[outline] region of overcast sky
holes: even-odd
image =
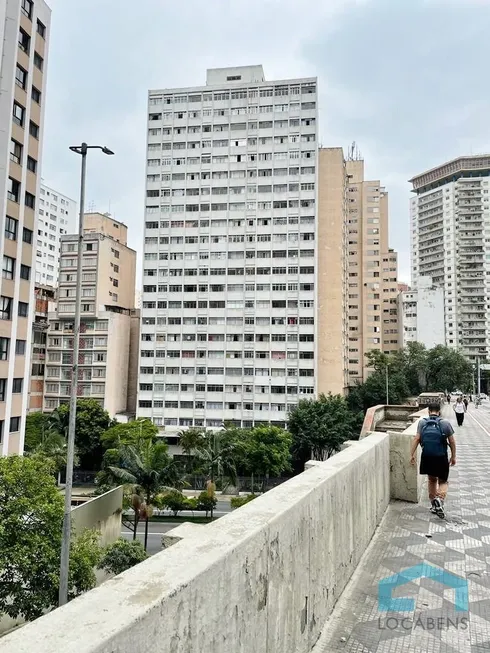
[[[94,144],[106,144],[116,152],[115,158],[96,153],[90,155],[86,208],[110,212],[130,227],[130,245],[141,251],[144,216],[145,145],[147,89],[204,85],[206,68],[262,63],[267,79],[319,76],[321,145],[345,147],[355,140],[366,162],[367,175],[372,179],[380,179],[390,194],[390,245],[400,253],[400,279],[409,279],[409,177],[461,154],[490,152],[490,90],[488,69],[490,61],[490,0],[181,0],[48,0],[52,15],[43,169],[45,183],[78,200],[79,160],[67,147],[85,140]]]

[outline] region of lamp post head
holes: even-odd
[[[114,155],[114,152],[107,147],[105,146],[101,148],[103,153],[107,155]]]

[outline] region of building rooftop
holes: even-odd
[[[464,173],[481,172],[485,171],[490,174],[490,154],[484,154],[482,155],[462,156],[440,165],[413,177],[409,182],[412,183],[414,192],[423,192],[446,182],[454,180],[464,175]]]

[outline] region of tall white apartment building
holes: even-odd
[[[76,233],[77,215],[77,206],[76,202],[41,182],[40,191],[40,198],[38,204],[38,224],[36,246],[36,273],[35,278],[36,284],[54,287],[58,282],[60,253],[60,239],[62,235]]]
[[[44,0],[0,0],[0,224],[0,258],[2,265],[0,300],[0,455],[22,453],[28,400],[31,344],[31,324],[34,317],[34,277],[35,257],[34,240],[37,228],[36,208],[39,200],[39,191],[51,12]]]
[[[262,65],[208,70],[206,86],[149,91],[146,204],[138,415],[149,418],[169,432],[192,426],[220,427],[226,421],[245,427],[261,422],[284,424],[288,413],[300,398],[315,394],[315,329],[317,129],[317,83],[315,78],[265,81]]]
[[[415,194],[411,201],[411,228],[412,282],[417,289],[420,277],[430,276],[434,284],[444,288],[445,339],[448,346],[460,349],[470,361],[489,357],[490,353],[490,155],[461,157],[416,176],[411,180]]]

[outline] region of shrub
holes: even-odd
[[[146,559],[147,555],[142,544],[138,541],[129,541],[122,538],[107,547],[104,551],[102,558],[99,563],[98,568],[117,575]]]
[[[177,516],[179,512],[187,508],[187,504],[188,500],[182,493],[176,490],[173,490],[158,496],[158,503],[159,507],[168,508],[173,514],[173,516]]]
[[[199,494],[197,502],[197,510],[206,511],[206,518],[211,511],[211,517],[217,503],[217,499],[213,496],[210,496],[207,491],[204,491]]]
[[[231,498],[230,504],[232,509],[238,508],[248,503],[257,497],[256,496],[255,494],[250,494],[245,496],[240,496]]]

